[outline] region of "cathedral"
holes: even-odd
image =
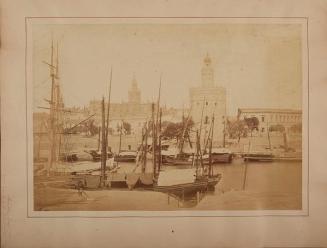
[[[131,125],[133,132],[137,132],[141,130],[143,126],[145,121],[151,117],[152,111],[152,103],[149,102],[145,103],[141,101],[141,93],[136,80],[134,76],[130,87],[128,91],[128,101],[119,103],[110,103],[110,126],[115,130],[116,128],[122,121],[127,122]],[[90,101],[88,109],[90,113],[94,113],[96,114],[95,118],[97,127],[101,125],[101,100],[94,100]]]
[[[221,145],[223,141],[224,124],[226,113],[226,89],[223,87],[215,85],[214,70],[211,59],[208,54],[204,59],[202,68],[201,73],[201,77],[202,81],[199,86],[190,89],[190,99],[191,117],[195,124],[199,129],[202,124],[202,137],[207,136],[203,134],[208,134],[210,127],[211,122],[213,115],[215,120],[214,125],[214,136],[213,140],[215,145]]]

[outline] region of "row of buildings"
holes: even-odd
[[[214,70],[211,59],[207,54],[203,61],[201,72],[201,82],[195,87],[189,89],[190,109],[181,109],[162,107],[163,114],[162,121],[179,122],[182,120],[182,116],[190,111],[191,118],[197,126],[202,125],[203,130],[208,130],[213,116],[215,117],[214,133],[216,139],[221,140],[224,128],[224,120],[226,120],[227,103],[226,89],[215,84]],[[114,132],[118,132],[118,127],[123,121],[128,122],[131,126],[131,134],[139,134],[143,126],[145,121],[150,119],[152,114],[152,102],[142,102],[142,96],[135,76],[132,80],[131,85],[128,91],[128,100],[125,102],[110,104],[110,126]],[[302,110],[282,109],[244,108],[239,108],[236,118],[241,119],[252,117],[256,117],[259,121],[259,132],[265,133],[271,125],[283,125],[287,130],[295,124],[302,122]],[[65,112],[63,117],[66,127],[71,127],[82,121],[90,115],[95,114],[93,118],[95,126],[101,126],[101,100],[91,100],[89,105],[83,108],[70,108]],[[45,123],[45,113],[41,114],[35,113],[34,120],[34,132],[40,132]],[[42,124],[39,123],[42,118]]]

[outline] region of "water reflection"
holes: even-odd
[[[124,186],[123,188],[114,188],[99,192],[88,192],[96,201],[88,203],[87,210],[102,208],[105,210],[114,208],[114,205],[110,208],[105,204],[117,204],[117,209],[136,210],[134,209],[148,210],[159,209],[157,210],[198,209],[204,210],[233,209],[237,210],[244,209],[296,209],[301,207],[302,181],[302,169],[301,162],[280,161],[276,162],[245,162],[240,159],[235,159],[231,164],[217,164],[213,166],[214,174],[220,173],[223,176],[219,183],[215,186],[214,191],[206,191],[197,193],[181,195],[164,194],[154,193],[152,188],[145,188],[141,186],[131,191]],[[131,163],[119,163],[119,173],[130,173],[135,168],[135,164]],[[163,171],[175,169],[182,170],[191,167],[186,165],[178,166],[164,166],[161,167]],[[68,208],[64,204],[61,208]],[[140,194],[136,191],[144,191]]]
[[[268,198],[272,195],[275,197],[284,197],[285,195],[300,196],[302,191],[302,163],[300,162],[285,161],[265,162],[245,162],[241,159],[234,159],[232,163],[221,164],[217,164],[213,166],[214,173],[218,173],[222,174],[222,179],[216,186],[214,191],[210,191],[200,192],[200,197],[195,194],[183,198],[174,196],[179,202],[179,207],[191,208],[203,203],[211,208],[215,208],[214,204],[225,194],[231,192],[235,195],[238,195],[234,192],[249,192],[254,195],[259,195],[263,198]],[[163,170],[190,168],[190,166],[181,165],[183,166],[163,166]]]

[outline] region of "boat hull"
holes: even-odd
[[[184,159],[174,158],[168,157],[163,160],[163,164],[168,165],[192,165],[192,161],[187,160],[189,159]]]
[[[114,161],[119,162],[134,162],[136,161],[136,157],[114,157]]]
[[[187,158],[183,159],[184,158],[175,158],[167,157],[163,160],[165,165],[192,165],[192,160],[191,160]],[[212,157],[212,164],[225,163],[231,163],[233,159],[233,158],[232,154],[213,154]],[[209,160],[208,158],[204,158],[203,160],[203,164],[209,164]]]
[[[212,162],[213,164],[220,163],[231,163],[233,158],[232,154],[228,153],[224,154],[212,154]],[[204,160],[207,165],[209,161],[210,160],[206,159]]]
[[[221,175],[220,174],[211,177],[207,177],[195,180],[195,182],[191,183],[187,183],[168,186],[154,186],[153,189],[155,191],[162,192],[178,196],[178,197],[186,195],[192,194],[203,191],[214,190],[215,187],[221,179]]]
[[[271,154],[261,154],[257,153],[259,154],[247,154],[243,156],[245,162],[246,161],[252,161],[256,162],[254,161],[263,162],[272,162],[274,160],[274,156]]]

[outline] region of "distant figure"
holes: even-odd
[[[87,200],[88,197],[84,190],[84,186],[82,182],[79,182],[77,186],[78,191],[78,195],[84,199],[85,200]]]
[[[109,169],[114,169],[117,165],[117,163],[115,163],[114,158],[115,157],[108,159],[107,164],[107,165]]]
[[[136,161],[136,163],[137,165],[140,160],[141,155],[141,151],[139,150],[138,149],[137,153],[135,161]]]

